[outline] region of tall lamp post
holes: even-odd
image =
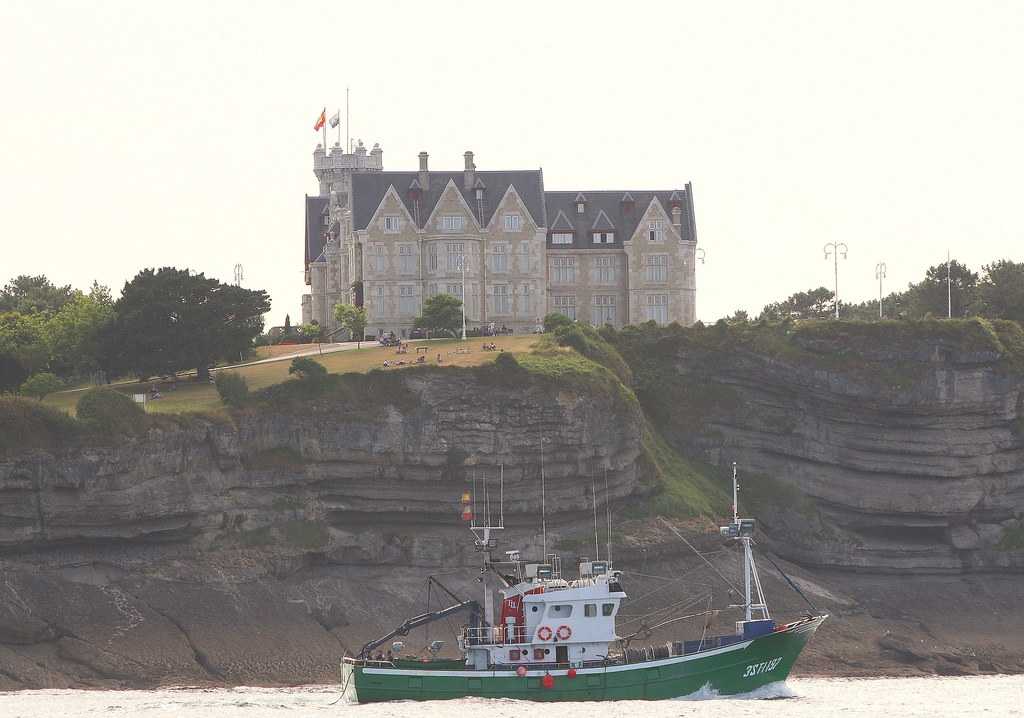
[[[881,262],[876,265],[875,276],[879,284],[879,319],[883,318],[882,300],[883,296],[883,279],[886,278],[886,272],[887,268],[885,262]]]
[[[840,252],[843,258],[847,258],[848,247],[845,243],[839,242],[831,242],[824,245],[824,253],[826,261],[831,255],[834,261],[834,286],[835,318],[839,320],[839,305],[838,282],[838,262]]]
[[[467,297],[466,292],[466,279],[465,275],[466,267],[466,257],[464,253],[457,256],[457,268],[461,271],[462,281],[462,321],[461,340],[466,342],[466,301]]]

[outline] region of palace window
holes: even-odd
[[[386,264],[385,247],[379,244],[371,246],[371,259],[373,271],[382,272],[386,271]]]
[[[399,233],[401,229],[401,219],[399,215],[384,215],[384,233],[394,234]]]
[[[668,255],[649,255],[646,257],[645,272],[647,282],[667,282]]]
[[[460,242],[449,242],[447,245],[447,270],[450,272],[461,272],[461,263],[464,257],[464,243]]]
[[[559,283],[575,283],[576,279],[575,271],[576,263],[576,257],[553,257],[551,260],[551,281]]]
[[[511,314],[511,309],[510,298],[508,285],[494,285],[492,289],[493,295],[493,311],[497,314]]]
[[[576,205],[577,214],[584,214],[585,210],[585,203],[579,201]]]
[[[614,242],[614,232],[594,232],[592,236],[592,240],[594,244],[610,244]]]
[[[660,324],[667,324],[667,313],[668,295],[662,294],[647,295],[646,300],[645,312],[647,320],[652,320]]]
[[[446,287],[446,293],[452,296],[456,297],[461,300],[463,299],[463,293],[461,284],[447,284]]]
[[[521,284],[518,300],[519,309],[518,312],[521,317],[527,317],[533,313],[531,293],[531,284]]]
[[[376,296],[375,309],[378,314],[384,314],[385,310],[385,288],[379,285],[376,289]]]
[[[551,236],[552,244],[572,244],[574,240],[574,233],[570,232],[553,232]]]
[[[554,311],[562,314],[573,320],[576,320],[576,300],[575,295],[570,295],[566,296],[557,296],[553,297],[553,301]]]
[[[491,261],[491,268],[494,273],[503,273],[508,271],[508,263],[507,246],[504,244],[492,244]]]
[[[649,241],[654,242],[663,242],[665,238],[664,224],[662,220],[657,220],[649,222]]]
[[[461,215],[443,215],[441,218],[441,230],[444,232],[455,233],[463,231],[465,218]]]
[[[414,253],[414,246],[410,244],[401,244],[399,247],[399,270],[401,274],[416,274],[416,257]]]
[[[518,214],[511,213],[504,215],[504,232],[520,232],[522,225],[522,217]]]
[[[606,284],[615,282],[615,262],[613,256],[599,256],[594,258],[592,268],[592,280],[596,283],[601,283]]]
[[[592,323],[596,326],[601,326],[607,323],[614,324],[616,319],[616,299],[615,295],[594,295],[593,299],[592,316]]]
[[[399,305],[399,312],[401,316],[415,316],[417,312],[416,299],[413,286],[400,286]]]
[[[438,254],[436,245],[430,244],[428,247],[428,263],[429,271],[436,272],[438,268]]]

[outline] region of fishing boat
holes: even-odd
[[[625,574],[610,561],[579,559],[572,577],[563,576],[560,555],[550,553],[541,561],[525,561],[514,549],[495,559],[495,532],[503,528],[503,517],[492,527],[490,519],[471,525],[477,549],[483,553],[483,600],[462,600],[432,577],[431,582],[455,601],[452,605],[413,617],[381,637],[367,643],[357,655],[342,659],[343,693],[361,703],[402,700],[434,700],[476,697],[548,701],[594,701],[677,698],[695,694],[725,696],[751,692],[765,685],[785,681],[806,643],[828,616],[814,611],[782,624],[769,614],[752,549],[755,520],[738,516],[736,472],[733,468],[733,521],[720,529],[721,536],[738,545],[743,565],[743,602],[729,607],[743,611],[733,633],[709,636],[706,622],[700,635],[641,648],[632,647],[630,638],[617,635],[616,622],[627,595],[624,589]],[[461,659],[436,658],[444,642],[433,641],[430,658],[403,657],[404,643],[396,640],[416,628],[462,613],[469,614],[457,640]],[[498,584],[501,596],[499,616],[494,620],[491,581]],[[463,496],[464,514],[471,513],[468,494]],[[394,640],[386,656],[379,649]]]

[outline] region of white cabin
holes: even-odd
[[[494,666],[533,666],[541,664],[580,666],[588,662],[602,661],[607,657],[609,644],[618,640],[615,621],[622,601],[626,596],[619,583],[620,572],[610,571],[606,563],[582,561],[580,565],[580,577],[572,580],[561,579],[557,564],[516,564],[512,574],[504,578],[516,582],[502,590],[501,614],[495,625],[477,629],[465,629],[459,645],[465,652],[467,666],[482,670]]]

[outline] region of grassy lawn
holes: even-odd
[[[493,362],[499,353],[482,350],[483,338],[468,339],[464,345],[469,351],[463,355],[455,352],[463,343],[457,340],[435,341],[410,341],[408,354],[396,355],[396,348],[385,348],[374,345],[312,357],[321,363],[332,373],[364,372],[382,367],[385,360],[415,363],[417,346],[427,347],[428,364],[437,365],[438,354],[442,355],[441,366],[475,366]],[[220,411],[223,405],[213,385],[199,383],[190,378],[180,380],[174,390],[161,390],[163,398],[147,403],[147,410],[151,412],[172,413],[196,411]],[[288,380],[291,357],[282,357],[280,361],[269,362],[232,370],[244,376],[251,391]],[[497,338],[493,340],[499,348],[518,354],[527,353],[538,340],[536,335]],[[46,397],[44,403],[72,414],[82,391],[63,391]],[[116,385],[111,388],[130,394],[147,392],[154,382],[142,382]],[[395,367],[393,371],[400,371],[403,367]]]

